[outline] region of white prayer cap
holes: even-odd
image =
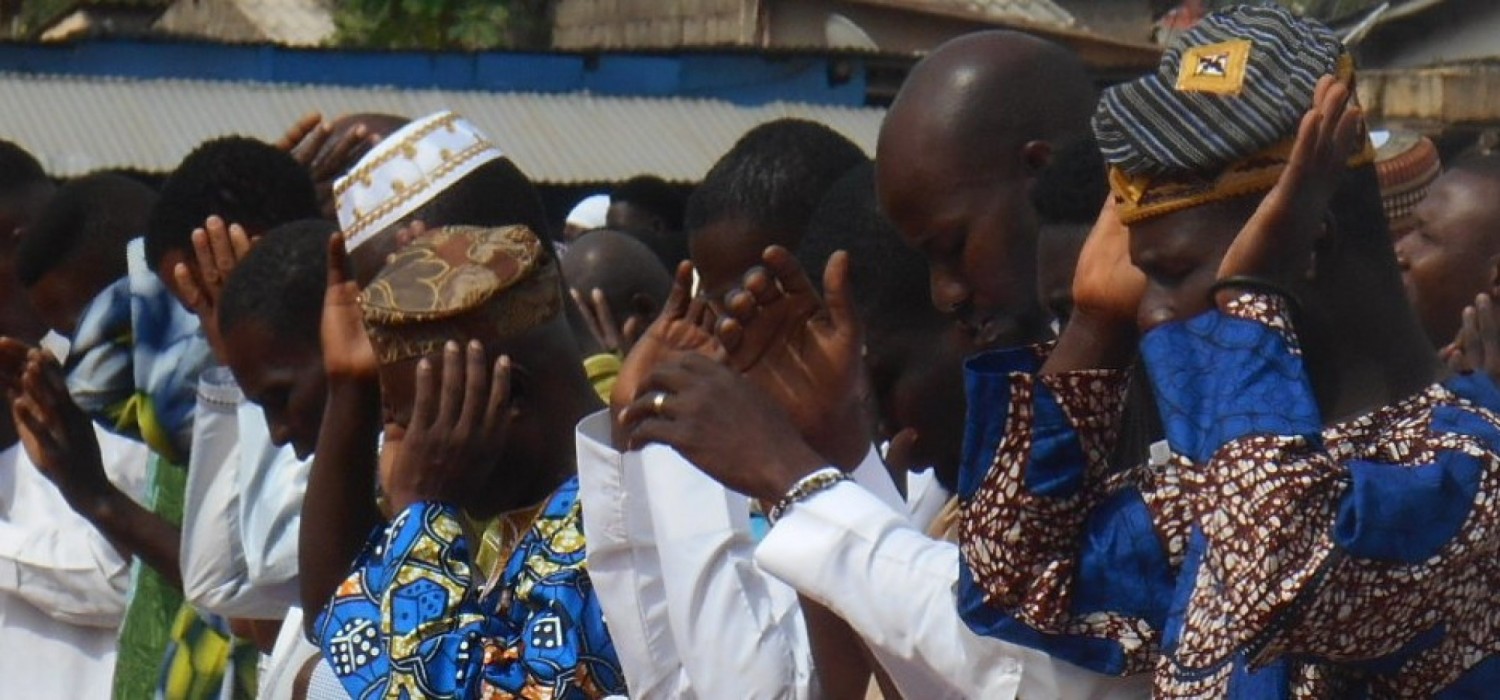
[[[566,223],[580,228],[584,230],[590,230],[605,227],[607,215],[611,202],[610,196],[605,194],[596,194],[585,198],[575,205],[566,217]]]
[[[469,122],[453,112],[443,111],[414,121],[383,139],[351,169],[348,175],[336,181],[334,191],[339,222],[348,250],[354,250],[376,234],[404,218],[483,164],[503,157],[503,153]]]

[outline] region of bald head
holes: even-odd
[[[943,44],[914,67],[888,113],[879,138],[879,156],[898,156],[908,150],[937,148],[963,161],[965,165],[1000,167],[1015,162],[1007,155],[1029,141],[1061,142],[1087,133],[1098,95],[1079,57],[1060,45],[1016,31],[985,31],[962,36]]]
[[[1054,152],[1090,134],[1090,120],[1098,96],[1079,58],[1061,46],[1017,31],[989,31],[966,35],[943,44],[912,70],[881,126],[877,155],[877,190],[883,213],[895,224],[908,244],[924,253],[929,263],[933,303],[940,311],[954,315],[979,345],[1033,342],[1046,333],[1046,319],[1036,295],[1037,215],[1028,195],[1035,180],[1051,162]]]
[[[564,278],[569,286],[584,294],[590,294],[593,289],[601,289],[615,318],[622,323],[634,313],[648,323],[663,306],[672,282],[671,276],[651,249],[637,238],[622,232],[604,229],[587,232],[570,245],[562,260]]]

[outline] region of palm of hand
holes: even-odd
[[[1073,303],[1078,311],[1133,324],[1139,303],[1146,286],[1146,277],[1131,261],[1129,247],[1129,232],[1119,221],[1112,196],[1106,202],[1080,253],[1073,284]]]
[[[616,414],[636,399],[641,383],[659,365],[692,354],[701,355],[717,361],[722,361],[726,353],[712,332],[712,314],[703,298],[688,299],[692,280],[692,266],[683,262],[676,273],[672,290],[660,315],[650,324],[631,348],[623,362],[610,398],[612,412]]]
[[[325,370],[330,378],[368,380],[378,376],[379,364],[372,344],[364,328],[359,302],[359,291],[355,282],[347,277],[345,271],[346,250],[341,236],[335,234],[329,243],[328,279],[320,328],[320,336]]]
[[[728,353],[728,363],[774,399],[790,417],[793,424],[821,455],[840,464],[857,459],[867,443],[867,428],[859,389],[863,374],[861,334],[847,295],[848,277],[847,255],[840,253],[831,258],[825,276],[828,304],[819,296],[796,261],[782,248],[771,248],[766,255],[766,270],[748,274],[744,289],[731,297],[728,310],[731,318],[720,324],[719,335]]]
[[[1312,106],[1301,122],[1288,164],[1225,254],[1218,272],[1219,279],[1237,276],[1258,276],[1283,283],[1305,272],[1310,263],[1313,245],[1321,230],[1324,215],[1346,167],[1346,162],[1365,138],[1361,108],[1350,104],[1352,95],[1347,85],[1328,75],[1318,82]]]

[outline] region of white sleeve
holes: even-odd
[[[790,508],[757,549],[756,559],[764,569],[809,597],[824,604],[849,623],[866,642],[906,697],[1003,699],[1016,697],[1034,698],[1150,698],[1149,674],[1125,679],[1099,675],[1049,657],[1034,650],[973,634],[959,617],[953,591],[958,579],[958,550],[954,544],[928,538],[913,527],[905,517],[856,484],[842,483]]]
[[[242,403],[238,412],[241,453],[250,459],[239,472],[240,518],[246,567],[251,586],[263,593],[270,605],[263,613],[277,618],[289,607],[299,604],[298,578],[298,544],[301,512],[312,459],[298,459],[291,446],[276,447],[271,440],[263,412],[254,404]]]
[[[754,561],[755,544],[751,536],[748,499],[717,484],[670,447],[648,446],[640,454],[657,546],[672,632],[693,690],[702,698],[810,698],[818,691],[805,623],[795,591],[761,571]]]
[[[611,447],[609,414],[606,409],[582,419],[576,430],[577,465],[590,579],[599,598],[631,695],[638,700],[656,698],[691,697],[668,622],[665,595],[638,453],[622,454]]]
[[[746,499],[719,486],[671,449],[659,447],[621,454],[609,445],[609,415],[605,411],[581,421],[578,431],[578,466],[591,578],[601,601],[633,698],[810,698],[815,687],[805,628],[795,591],[761,572],[754,563]]]
[[[109,628],[118,627],[123,617],[129,580],[130,561],[100,531],[70,508],[55,487],[37,470],[18,445],[0,455],[0,590],[21,598],[56,620],[75,625]],[[133,500],[141,501],[145,491],[148,451],[142,444],[96,429],[105,470],[111,481]]]
[[[244,471],[257,468],[260,446],[244,444],[241,438],[239,412],[243,397],[226,368],[218,367],[205,371],[200,379],[181,535],[181,568],[184,596],[195,607],[226,617],[280,619],[297,594],[294,588],[285,592],[256,586],[251,579],[246,554],[245,534],[241,519],[242,507],[252,496],[241,492]]]

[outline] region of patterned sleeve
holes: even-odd
[[[1170,537],[1157,521],[1165,514],[1154,505],[1162,476],[1146,464],[1121,470],[1110,465],[1117,440],[1128,376],[1125,371],[1097,370],[1039,375],[1040,353],[1033,348],[980,355],[966,365],[969,417],[959,494],[964,504],[959,536],[962,555],[959,597],[961,615],[975,632],[1031,647],[1097,672],[1122,675],[1149,669],[1172,588]]]
[[[480,598],[470,547],[456,509],[445,505],[419,502],[401,514],[362,559],[354,574],[345,582],[318,623],[318,643],[346,690],[356,699],[381,698],[595,697],[585,650],[609,646],[600,611],[581,569],[562,569],[533,583],[534,599],[549,601],[537,609],[506,596]],[[502,610],[488,610],[486,603],[494,599]],[[583,636],[605,636],[605,641],[579,640]]]
[[[1282,663],[1298,656],[1377,661],[1363,671],[1379,679],[1376,695],[1428,696],[1484,657],[1462,650],[1463,639],[1495,639],[1490,597],[1495,582],[1494,547],[1482,533],[1496,523],[1494,500],[1483,495],[1497,489],[1495,449],[1500,437],[1493,414],[1438,387],[1325,432],[1285,305],[1278,297],[1245,293],[1215,312],[1151,331],[1142,347],[1172,449],[1193,465],[1183,469],[1182,494],[1194,524],[1188,554],[1167,626],[1162,667],[1177,697],[1219,693],[1230,684],[1270,682],[1268,670],[1245,675],[1244,664]]]

